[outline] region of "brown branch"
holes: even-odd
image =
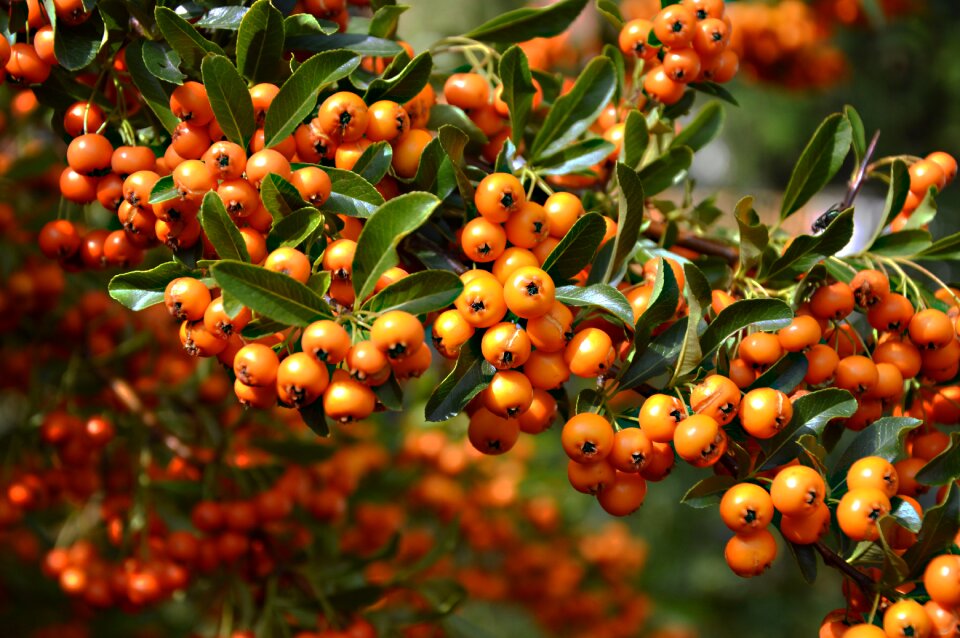
[[[880,134],[878,129],[874,134],[868,147],[860,163],[859,169],[854,177],[849,184],[846,195],[840,206],[840,210],[844,210],[850,207],[861,189],[866,177],[870,161],[876,149]]]
[[[739,258],[739,252],[736,247],[712,240],[687,231],[679,230],[674,245],[698,252],[703,255],[714,256],[722,258],[731,264],[735,264]],[[648,238],[657,241],[661,239],[666,231],[666,224],[656,221],[652,221],[643,234]]]
[[[130,413],[137,415],[153,434],[157,436],[166,447],[179,457],[186,459],[192,458],[192,451],[175,436],[164,434],[161,430],[161,425],[156,414],[147,408],[135,390],[128,382],[118,378],[109,378],[107,382],[111,390],[117,398]]]
[[[814,543],[814,547],[822,557],[826,565],[839,569],[843,574],[853,580],[857,585],[865,594],[869,594],[873,592],[875,585],[874,581],[866,574],[862,572],[845,560],[821,541]]]

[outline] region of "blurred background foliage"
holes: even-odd
[[[842,64],[826,73],[815,65],[837,63],[836,59],[801,60],[801,73],[822,76],[822,86],[788,86],[783,78],[757,78],[742,72],[729,88],[741,105],[729,108],[722,136],[697,155],[693,171],[704,191],[721,191],[733,201],[745,194],[777,193],[786,183],[798,155],[822,118],[850,103],[859,110],[869,131],[881,130],[877,156],[904,154],[924,155],[939,148],[955,154],[960,148],[960,4],[957,0],[815,0],[806,9],[823,37],[813,49],[836,48],[842,56]],[[715,509],[698,510],[678,504],[684,489],[703,477],[703,472],[681,464],[665,482],[651,484],[644,507],[627,520],[632,530],[649,544],[647,564],[639,578],[653,601],[652,624],[689,623],[704,638],[805,638],[815,635],[821,617],[842,604],[839,576],[823,568],[815,586],[806,585],[790,555],[782,553],[771,571],[759,579],[743,580],[729,572],[722,555],[727,533]],[[418,51],[442,36],[456,33],[462,24],[472,24],[526,4],[520,0],[406,0],[412,8],[404,17],[403,29]],[[598,527],[610,519],[595,502],[567,488],[558,429],[536,438],[536,456],[521,490],[561,494],[566,513],[586,528]],[[930,228],[935,237],[960,230],[960,192],[949,190],[940,198],[940,213]],[[597,15],[584,17],[582,30],[610,42],[616,33]],[[869,16],[860,2],[882,3],[886,17]],[[624,0],[623,12],[644,10],[645,1]],[[592,55],[591,35],[582,35],[579,46],[582,55]],[[731,5],[786,5],[792,2],[727,2]],[[789,36],[800,25],[782,24],[776,26]],[[838,190],[846,173],[841,170]]]

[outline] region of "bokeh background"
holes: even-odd
[[[758,77],[747,68],[729,87],[741,106],[727,108],[726,126],[720,137],[697,155],[692,173],[702,191],[716,191],[731,202],[747,193],[778,207],[777,193],[785,186],[797,157],[821,119],[851,103],[861,113],[868,132],[881,131],[877,155],[926,154],[938,148],[954,154],[960,152],[960,3],[956,0],[898,0],[876,4],[885,15],[870,14],[869,0],[820,0],[808,2],[766,2],[780,8],[779,22],[767,26],[788,41],[816,23],[817,37],[793,63],[778,63]],[[839,576],[823,567],[815,586],[807,585],[789,553],[782,551],[772,570],[761,578],[746,581],[733,575],[724,563],[723,550],[728,534],[715,509],[699,510],[677,504],[685,489],[701,477],[703,472],[683,466],[661,484],[651,484],[645,506],[627,521],[632,531],[648,543],[647,565],[638,577],[653,600],[652,625],[689,624],[704,638],[807,638],[815,635],[821,617],[842,604]],[[439,38],[526,3],[519,0],[406,0],[411,7],[400,26],[418,50]],[[521,489],[546,490],[553,484],[569,515],[585,528],[597,527],[610,520],[594,502],[566,488],[557,430],[537,438],[537,459]],[[930,227],[935,238],[960,230],[960,193],[950,188],[939,198],[940,212]],[[589,58],[595,36],[611,41],[616,32],[595,13],[582,18],[582,39],[573,47]],[[835,189],[810,207],[840,201],[850,166],[840,172]],[[885,195],[883,185],[867,185],[861,198],[865,209]],[[644,9],[649,2],[625,0],[620,7],[625,15]],[[741,12],[766,3],[727,2]],[[960,273],[942,272],[953,281],[960,279]]]

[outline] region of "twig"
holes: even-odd
[[[868,576],[854,567],[821,541],[819,541],[813,545],[823,559],[825,564],[837,568],[845,575],[855,582],[860,589],[866,594],[873,592],[875,584],[873,580]]]
[[[874,153],[881,133],[878,129],[874,134],[870,142],[860,163],[859,169],[853,179],[849,184],[846,195],[841,205],[841,210],[845,210],[851,206],[862,187],[867,173],[867,168]]]
[[[735,247],[724,244],[681,230],[677,235],[674,245],[689,249],[704,255],[721,257],[731,264],[735,264],[739,259],[739,252]],[[660,222],[652,221],[644,234],[648,238],[659,241],[666,231],[666,225]]]
[[[192,451],[175,436],[164,434],[161,430],[159,420],[155,413],[146,407],[132,386],[124,380],[116,378],[111,378],[107,381],[111,390],[128,411],[140,417],[143,423],[153,434],[157,435],[166,447],[179,457],[186,459],[192,458]]]

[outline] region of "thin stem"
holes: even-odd
[[[851,207],[863,184],[868,170],[868,165],[876,149],[880,134],[878,129],[874,134],[861,162],[858,171],[850,183],[845,197],[841,204],[841,211]]]
[[[930,271],[911,260],[904,258],[893,258],[893,261],[897,262],[905,266],[913,269],[925,275],[944,290],[948,291],[955,301],[960,305],[960,299],[953,289]]]

